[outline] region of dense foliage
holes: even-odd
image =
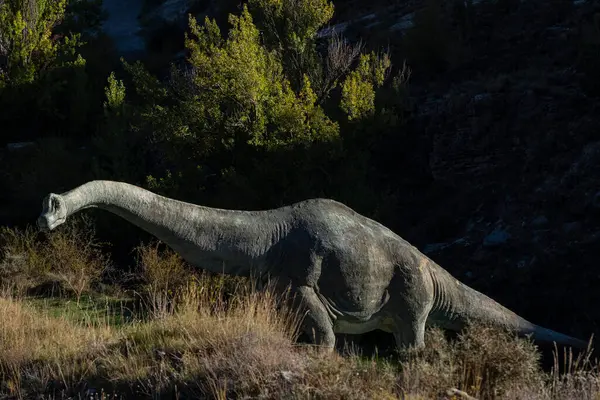
[[[53,181],[54,188],[91,178],[106,178],[130,181],[181,198],[219,204],[231,207],[269,207],[311,196],[342,197],[360,204],[359,196],[371,197],[368,189],[357,191],[357,187],[368,186],[368,153],[364,147],[372,133],[365,129],[389,101],[375,102],[382,89],[392,90],[391,61],[387,53],[376,52],[366,53],[360,44],[352,44],[339,35],[319,39],[318,31],[329,23],[335,10],[333,4],[324,0],[304,0],[296,2],[251,1],[236,14],[229,15],[229,27],[219,27],[214,19],[207,17],[201,24],[190,14],[188,30],[185,34],[186,62],[184,66],[171,66],[169,72],[151,71],[140,61],[123,61],[110,72],[105,66],[91,66],[82,55],[82,35],[71,21],[86,18],[97,26],[102,17],[95,2],[86,9],[77,1],[69,5],[81,18],[67,19],[67,2],[11,1],[3,3],[1,14],[3,59],[0,102],[13,111],[2,115],[20,130],[10,132],[4,140],[21,141],[42,137],[72,136],[55,144],[69,149],[77,143],[86,146],[86,153],[65,162],[78,170],[68,182],[63,176],[42,177],[43,182]],[[86,34],[86,41],[99,46],[103,36]],[[102,91],[98,89],[98,71],[105,71]],[[25,184],[8,177],[9,182],[17,187]],[[370,197],[363,205],[374,204]],[[234,193],[244,193],[241,201]]]

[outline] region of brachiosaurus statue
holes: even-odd
[[[586,342],[534,325],[483,294],[459,282],[445,270],[385,226],[361,215],[341,203],[327,199],[311,199],[275,209],[259,211],[240,211],[204,207],[164,197],[128,183],[106,181],[91,181],[63,194],[50,194],[43,200],[43,211],[36,222],[41,229],[51,230],[64,223],[69,216],[85,208],[96,207],[110,211],[154,235],[178,253],[189,263],[199,268],[236,275],[253,276],[263,281],[270,277],[289,285],[306,313],[302,327],[315,343],[329,350],[335,349],[335,333],[360,334],[377,329],[393,333],[398,346],[423,347],[426,324],[434,324],[446,329],[459,330],[469,321],[480,321],[512,330],[523,335],[532,334],[533,339],[582,348],[587,346]]]

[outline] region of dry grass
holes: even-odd
[[[220,274],[212,274],[194,269],[187,265],[181,257],[160,242],[156,241],[148,244],[142,244],[136,248],[137,256],[137,263],[139,274],[143,282],[138,294],[149,312],[156,318],[168,315],[173,312],[174,298],[180,295],[181,291],[185,291],[190,283],[202,282],[200,290],[212,304],[241,291],[247,292],[252,287],[248,279]]]
[[[592,399],[600,395],[598,374],[594,371],[573,370],[566,375],[546,375],[539,368],[535,348],[525,340],[517,340],[484,327],[472,327],[454,342],[448,342],[438,330],[428,331],[428,348],[418,354],[413,353],[399,363],[392,360],[368,359],[354,355],[326,354],[310,347],[295,344],[297,320],[291,312],[275,311],[279,298],[267,291],[242,293],[231,302],[214,301],[208,291],[202,291],[202,281],[192,281],[176,296],[172,310],[161,318],[115,327],[109,323],[75,324],[66,317],[53,318],[31,308],[25,301],[6,296],[0,297],[0,319],[7,322],[0,327],[0,395],[31,397],[38,394],[81,395],[93,388],[96,392],[117,393],[127,398],[186,397],[241,398],[398,399],[462,398],[457,395],[446,395],[449,388],[457,388],[477,398]]]
[[[215,302],[213,293],[204,289],[209,279],[192,281],[174,297],[171,308],[159,317],[133,326],[123,331],[117,346],[102,358],[106,368],[110,370],[113,381],[123,383],[137,382],[149,394],[173,392],[178,384],[186,386],[188,391],[199,393],[209,392],[225,386],[246,392],[256,391],[268,383],[267,377],[272,373],[296,365],[293,349],[293,339],[295,332],[295,320],[284,313],[278,313],[274,311],[278,299],[270,293],[248,293],[225,304],[221,295]]]
[[[483,326],[472,326],[467,329],[453,342],[449,342],[440,330],[433,329],[428,332],[427,342],[429,346],[423,351],[415,355],[409,353],[402,372],[404,386],[410,390],[432,394],[443,388],[456,388],[479,398],[494,398],[501,397],[510,389],[517,387],[538,387],[542,382],[544,377],[539,365],[540,354],[532,343],[523,339],[518,339],[507,333]]]
[[[0,369],[0,394],[21,397],[27,393],[43,393],[55,382],[59,382],[66,386],[73,387],[80,383],[89,374],[95,372],[94,354],[111,340],[113,333],[108,325],[91,327],[82,325],[76,326],[69,322],[66,316],[58,318],[47,316],[36,311],[9,295],[0,297]]]
[[[135,322],[119,327],[112,327],[109,320],[91,323],[73,323],[68,316],[52,317],[29,306],[24,298],[20,300],[6,294],[0,298],[0,368],[1,394],[20,397],[46,392],[50,389],[78,393],[92,382],[100,382],[107,390],[128,390],[130,394],[154,396],[173,394],[178,384],[189,393],[210,393],[228,385],[230,391],[257,392],[263,390],[271,381],[270,377],[279,371],[294,370],[303,366],[300,354],[294,351],[295,319],[288,313],[275,312],[276,296],[266,293],[249,293],[225,304],[223,301],[212,302],[214,294],[202,289],[203,281],[194,280],[178,293],[169,312],[159,318]]]
[[[49,313],[32,306],[27,298],[6,289],[0,298],[0,398],[30,398],[87,397],[96,392],[96,398],[115,393],[126,398],[175,398],[354,399],[459,399],[469,395],[479,399],[598,399],[600,395],[600,374],[587,357],[558,359],[551,374],[541,371],[538,350],[529,342],[483,326],[471,326],[455,340],[448,341],[440,330],[427,331],[427,349],[417,352],[405,352],[391,359],[323,353],[312,347],[296,344],[299,317],[283,306],[282,295],[270,291],[256,292],[248,285],[221,277],[190,274],[186,265],[175,254],[154,244],[139,248],[139,263],[149,295],[144,297],[145,318],[116,325],[109,315],[72,318],[73,309],[65,308],[62,313]],[[32,274],[32,280],[56,270],[32,243],[41,243],[40,250],[52,245],[32,241],[33,231],[5,231],[5,254],[19,253],[40,264],[25,265],[21,270]],[[76,245],[76,231],[66,231],[60,239],[48,238],[67,260],[79,260],[95,256],[86,246]],[[106,260],[101,254],[94,265],[101,265]],[[79,255],[70,252],[74,247],[85,253]],[[43,268],[36,274],[34,265]]]
[[[93,227],[87,218],[75,218],[66,223],[58,230],[50,235],[44,236],[30,226],[22,230],[16,229],[0,228],[0,284],[5,288],[9,288],[17,295],[23,294],[32,290],[48,288],[63,291],[71,291],[79,299],[83,293],[90,290],[90,286],[99,280],[103,272],[109,265],[109,258],[101,252],[100,244],[95,240]]]

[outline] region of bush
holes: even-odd
[[[70,220],[59,229],[44,238],[35,230],[30,227],[23,229],[11,229],[3,227],[0,231],[1,256],[3,261],[1,267],[0,283],[7,288],[12,289],[14,293],[19,295],[38,290],[57,290],[58,294],[65,294],[74,293],[78,302],[84,292],[90,291],[93,284],[99,282],[105,269],[110,265],[109,260],[101,251],[100,244],[95,241],[93,229],[88,219],[75,218]]]
[[[448,389],[455,388],[478,398],[486,399],[499,398],[515,398],[510,395],[525,390],[538,391],[548,383],[547,378],[540,366],[540,354],[534,344],[526,339],[517,338],[511,333],[481,325],[470,325],[453,341],[448,341],[440,329],[431,329],[427,332],[426,341],[427,346],[423,351],[402,354],[406,361],[402,361],[402,387],[406,392],[418,393],[434,397],[443,393]]]
[[[347,113],[349,120],[355,120],[370,116],[375,112],[375,89],[382,86],[389,74],[391,62],[387,54],[379,55],[372,53],[367,55],[360,55],[358,68],[350,73],[342,85],[342,98],[340,106]]]

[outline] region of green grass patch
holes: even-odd
[[[24,303],[30,305],[35,309],[51,317],[56,318],[64,317],[69,321],[82,324],[91,325],[106,324],[115,327],[119,327],[143,318],[145,314],[141,308],[139,300],[132,298],[124,298],[95,294],[87,294],[82,296],[79,300],[73,298],[63,297],[27,297],[23,299]]]

